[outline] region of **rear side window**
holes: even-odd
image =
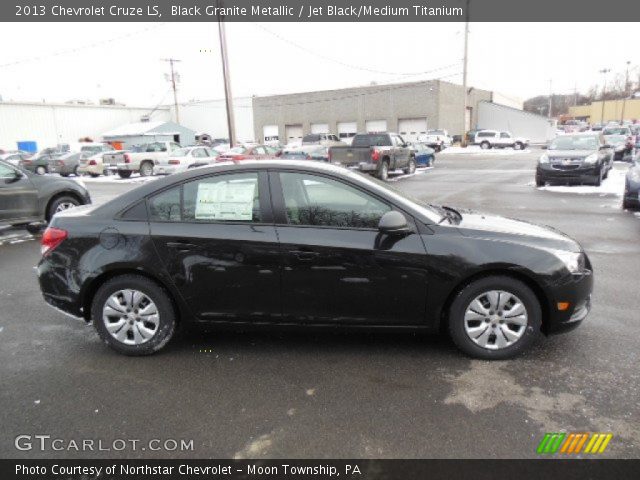
[[[368,135],[356,135],[352,143],[352,147],[360,147],[383,146],[391,146],[390,136],[385,134],[370,134]]]
[[[181,221],[181,187],[174,187],[151,198],[149,204],[149,217],[151,221],[166,222],[177,222]]]

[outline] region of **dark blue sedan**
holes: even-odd
[[[430,167],[434,166],[435,160],[435,150],[423,143],[414,143],[412,147],[415,153],[416,166],[421,167]]]

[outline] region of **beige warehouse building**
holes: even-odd
[[[608,100],[604,102],[604,110],[602,101],[594,102],[588,105],[573,106],[569,108],[569,115],[577,119],[584,120],[593,123],[600,123],[607,122],[612,120],[616,121],[625,120],[640,119],[640,98],[617,100]]]

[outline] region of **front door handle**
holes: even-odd
[[[294,255],[300,260],[308,261],[318,257],[320,253],[316,252],[307,250],[296,250],[289,252]]]
[[[186,251],[191,250],[197,248],[197,245],[189,243],[183,242],[169,242],[165,245],[169,248],[172,248],[181,251]]]

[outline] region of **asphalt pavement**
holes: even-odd
[[[503,362],[476,361],[463,356],[446,337],[409,333],[264,330],[260,331],[184,332],[154,357],[132,358],[119,355],[100,342],[93,328],[54,311],[42,301],[33,268],[39,257],[38,239],[19,229],[0,230],[0,458],[159,458],[164,457],[227,458],[536,458],[536,447],[546,432],[609,432],[614,435],[603,457],[630,458],[640,456],[640,368],[640,326],[637,277],[640,270],[640,216],[620,210],[621,197],[606,189],[536,189],[532,183],[537,152],[510,155],[438,155],[435,168],[392,179],[393,186],[431,202],[489,212],[550,225],[576,238],[590,255],[595,274],[593,310],[579,330],[545,339],[523,357]],[[87,183],[95,202],[101,203],[136,184],[114,180]],[[41,449],[36,441],[30,450],[16,450],[15,438],[20,435],[50,435],[63,450]],[[193,449],[169,451],[148,449],[150,439],[193,441]],[[111,450],[92,451],[73,448],[73,442],[92,439]],[[618,164],[609,183],[619,181],[625,166]],[[129,440],[141,440],[134,451]],[[124,450],[116,440],[128,441]]]

